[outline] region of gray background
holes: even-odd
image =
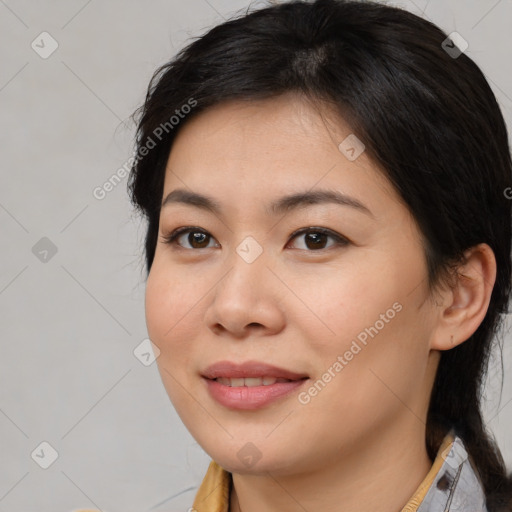
[[[132,153],[133,126],[128,117],[142,101],[152,72],[185,45],[187,40],[249,5],[246,0],[154,0],[150,2],[111,0],[56,0],[52,1],[0,0],[0,77],[1,153],[0,224],[1,228],[0,295],[2,354],[0,361],[0,512],[51,512],[93,507],[108,512],[187,511],[210,460],[182,425],[163,388],[155,363],[146,367],[133,352],[147,336],[144,317],[144,275],[141,255],[144,227],[131,210],[124,179],[100,201],[92,193],[120,169]],[[393,2],[433,21],[449,33],[455,29],[470,43],[467,52],[485,72],[511,127],[512,105],[512,0],[447,1],[443,0]],[[495,358],[487,393],[486,417],[512,470],[512,357],[510,334],[506,336],[504,395],[499,396],[499,366]],[[51,461],[51,449],[39,445],[46,440],[59,454],[48,470],[39,466]],[[39,55],[51,49],[51,39],[39,35],[46,30],[59,46],[47,59]]]

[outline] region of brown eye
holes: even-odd
[[[303,237],[305,247],[300,247],[298,249],[314,251],[330,248],[334,246],[344,246],[349,243],[347,239],[330,230],[323,228],[307,228],[293,234],[292,239]],[[326,246],[329,239],[335,240],[332,244]]]
[[[199,228],[188,227],[186,228],[179,228],[169,235],[163,237],[164,243],[177,245],[186,249],[202,249],[209,248],[208,244],[210,240],[213,240],[210,234]],[[180,241],[180,239],[185,240],[189,244],[189,248]]]
[[[189,242],[191,246],[195,248],[203,248],[207,247],[208,244],[204,242],[209,240],[209,235],[205,233],[201,232],[189,232],[187,238],[188,244]]]

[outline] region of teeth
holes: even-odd
[[[215,379],[218,383],[232,387],[240,387],[244,386],[248,387],[252,387],[264,385],[271,385],[277,382],[292,382],[288,379],[269,377],[264,377],[260,378],[219,378]]]
[[[238,380],[243,382],[239,384],[240,386],[244,385],[248,387],[259,386],[263,384],[263,379],[259,378],[246,378],[244,379],[236,379],[238,382]],[[232,383],[232,387],[237,385]]]

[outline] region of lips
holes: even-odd
[[[307,375],[257,361],[250,361],[239,364],[228,361],[220,361],[210,366],[202,372],[205,386],[211,397],[224,407],[233,410],[243,411],[254,410],[265,407],[279,400],[284,400],[305,386],[309,378]]]
[[[220,361],[209,366],[202,372],[202,376],[210,380],[221,379],[235,379],[236,384],[240,385],[240,379],[263,379],[267,378],[284,379],[287,381],[296,381],[308,378],[306,374],[297,373],[290,370],[267,364],[262,362],[254,361],[249,361],[239,364],[228,361]],[[256,381],[247,381],[252,385]]]

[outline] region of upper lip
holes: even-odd
[[[245,378],[267,377],[282,378],[292,380],[298,380],[309,377],[307,375],[295,372],[265,363],[257,361],[249,361],[241,363],[236,363],[229,361],[219,361],[209,366],[202,372],[202,376],[209,379],[224,378]]]

